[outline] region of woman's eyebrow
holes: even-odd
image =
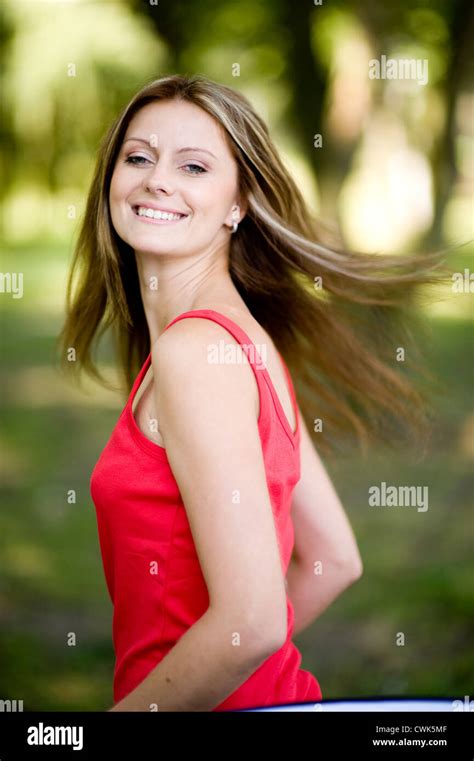
[[[213,158],[217,159],[217,157],[210,151],[206,149],[190,146],[192,147],[183,147],[176,151],[177,154],[183,153],[188,151],[201,152],[207,153],[213,157]],[[150,145],[149,141],[142,138],[134,137],[130,137],[123,140],[124,143],[129,140],[133,140],[146,143],[148,145]]]

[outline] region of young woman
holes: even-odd
[[[202,77],[168,76],[146,85],[127,105],[102,142],[68,286],[68,313],[61,337],[65,367],[83,368],[102,381],[90,354],[98,327],[113,327],[127,391],[134,380],[128,400],[91,476],[91,485],[107,586],[114,606],[113,637],[115,651],[114,710],[211,711],[319,701],[323,696],[316,677],[300,668],[301,654],[291,640],[361,575],[362,563],[350,524],[312,441],[310,427],[333,435],[351,426],[364,444],[380,412],[390,408],[397,422],[422,410],[421,397],[401,372],[394,353],[399,346],[400,308],[410,302],[415,286],[438,278],[436,254],[407,258],[348,253],[329,244],[282,163],[261,119],[240,92]],[[289,367],[302,388],[300,410]],[[73,276],[80,266],[82,276],[72,297]]]

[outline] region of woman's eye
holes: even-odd
[[[204,172],[208,171],[199,165],[193,164],[191,163],[184,166],[189,167],[194,167],[194,168],[199,170],[198,172],[192,171],[189,173],[193,174],[197,174],[206,173]]]
[[[130,156],[125,159],[125,163],[130,163],[128,164],[136,165],[141,161],[147,161],[149,160],[142,156],[134,155],[136,156]]]
[[[125,163],[137,166],[142,165],[143,167],[143,163],[146,162],[150,163],[150,160],[145,157],[138,155],[132,155],[125,158]],[[188,173],[195,174],[202,174],[208,171],[201,166],[196,164],[191,163],[184,166],[189,169]]]

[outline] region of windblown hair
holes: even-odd
[[[434,382],[418,349],[426,326],[419,321],[421,289],[446,281],[451,273],[442,266],[446,252],[430,252],[407,256],[347,251],[336,236],[311,213],[295,183],[279,157],[267,127],[246,98],[236,90],[198,75],[189,77],[172,75],[148,83],[136,94],[108,130],[101,143],[67,284],[65,324],[58,338],[61,369],[77,378],[83,369],[107,388],[112,387],[99,372],[92,354],[93,343],[109,328],[113,328],[124,393],[128,390],[151,349],[133,249],[118,236],[112,224],[108,200],[111,177],[130,119],[146,104],[160,100],[185,100],[202,108],[221,124],[238,167],[239,191],[248,204],[247,213],[230,239],[229,270],[233,283],[256,320],[267,330],[290,368],[302,411],[310,430],[316,430],[315,421],[324,421],[319,438],[323,452],[335,447],[342,434],[355,435],[365,454],[371,438],[392,444],[402,429],[421,436],[417,441],[425,446],[430,435],[428,385]],[[76,272],[79,279],[73,293]]]

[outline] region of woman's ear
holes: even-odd
[[[238,207],[239,205],[240,222],[242,221],[246,214],[248,209],[248,203],[246,199],[244,198],[239,198],[237,202]]]

